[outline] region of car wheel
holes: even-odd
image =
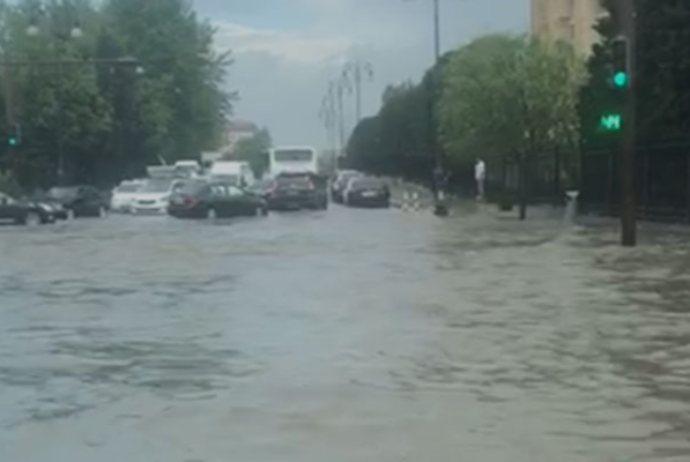
[[[37,226],[41,224],[42,222],[41,216],[38,213],[30,211],[26,215],[23,220],[23,224],[27,226]]]

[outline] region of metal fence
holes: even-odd
[[[539,203],[562,204],[565,198],[565,192],[570,189],[577,189],[579,180],[580,159],[575,153],[554,152],[535,156],[529,159],[528,171],[527,194],[529,203]],[[499,185],[499,190],[515,196],[519,190],[520,178],[520,166],[516,158],[505,158],[503,164]]]
[[[643,219],[682,222],[690,222],[690,143],[681,143],[638,148],[636,160],[636,200],[638,217]],[[614,215],[618,213],[620,203],[618,157],[616,150],[592,150],[583,153],[581,159],[581,212]]]

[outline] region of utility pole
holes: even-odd
[[[352,80],[355,91],[355,111],[356,123],[360,123],[362,116],[362,86],[365,80],[372,81],[374,76],[373,66],[367,61],[356,60],[346,64],[344,70],[344,75],[348,82]]]
[[[344,100],[345,92],[351,90],[348,82],[344,75],[335,83],[336,87],[337,103],[338,125],[338,133],[339,145],[338,150],[340,156],[344,155],[346,141],[345,126]]]
[[[637,243],[636,200],[635,176],[636,166],[636,102],[637,76],[636,54],[637,48],[637,15],[635,5],[635,0],[618,0],[622,31],[627,43],[627,61],[628,85],[625,95],[625,103],[623,119],[623,139],[621,144],[620,159],[621,209],[621,237],[622,245],[626,247],[634,247]]]
[[[440,7],[439,0],[434,0],[434,29],[435,51],[435,60],[437,64],[440,60],[441,52],[440,29]]]

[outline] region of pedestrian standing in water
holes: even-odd
[[[476,162],[475,169],[475,177],[477,193],[477,200],[481,201],[485,199],[485,190],[486,170],[486,166],[484,162],[481,158],[478,158]]]

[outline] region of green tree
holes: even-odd
[[[579,130],[577,107],[579,91],[585,74],[583,64],[570,47],[562,43],[550,44],[531,40],[520,36],[492,35],[477,39],[451,56],[444,72],[442,96],[439,105],[442,141],[449,157],[456,167],[471,165],[476,157],[483,157],[494,170],[505,157],[512,156],[520,165],[520,187],[521,219],[526,217],[527,189],[531,174],[531,164],[536,155],[554,152],[577,153]]]
[[[2,66],[3,101],[7,109],[0,119],[0,127],[7,131],[7,113],[22,127],[22,145],[13,149],[0,145],[0,169],[12,169],[23,184],[48,186],[57,182],[58,165],[63,164],[66,182],[90,182],[103,185],[112,184],[126,177],[144,175],[146,165],[183,158],[197,158],[201,151],[218,148],[226,118],[232,110],[233,94],[225,90],[227,69],[231,62],[229,52],[216,53],[213,43],[215,31],[208,22],[199,19],[187,0],[110,0],[93,4],[87,0],[20,0],[16,3],[0,4],[0,52],[5,63],[22,63]],[[72,37],[70,32],[77,24],[83,32],[82,37]],[[38,34],[26,34],[30,25]]]
[[[377,116],[361,121],[353,132],[347,147],[348,164],[356,168],[379,174],[394,175],[424,182],[429,182],[434,162],[432,144],[430,110],[433,104],[431,80],[431,71],[419,85],[408,82],[395,86],[390,86],[384,91],[381,110]]]

